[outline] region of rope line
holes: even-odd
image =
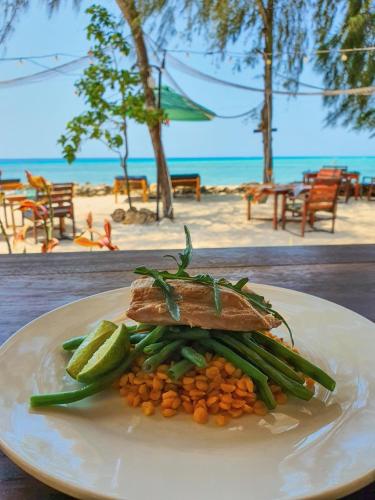
[[[252,92],[264,93],[264,89],[250,86],[229,81],[218,78],[198,70],[183,62],[168,53],[166,57],[177,70],[198,78],[218,84]],[[318,92],[299,92],[276,90],[272,90],[270,93],[278,95],[297,96],[326,96],[349,95],[370,95],[375,93],[375,89],[374,85],[369,87],[365,87],[346,89],[324,89]]]
[[[12,79],[0,81],[0,89],[6,88],[33,83],[38,83],[42,81],[46,80],[52,77],[64,75],[65,76],[70,76],[67,71],[79,68],[86,64],[90,61],[91,57],[89,56],[84,56],[73,61],[51,68],[25,76]],[[47,67],[35,61],[34,60],[34,64],[47,68]]]

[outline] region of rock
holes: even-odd
[[[126,216],[126,212],[124,209],[118,208],[120,209],[115,209],[113,213],[111,215],[113,221],[117,223],[123,222]]]
[[[75,196],[86,196],[90,197],[95,196],[101,196],[111,194],[113,190],[112,186],[104,184],[96,185],[92,185],[91,183],[85,182],[87,183],[75,185]]]
[[[129,209],[125,212],[125,216],[121,223],[126,224],[148,224],[152,223],[156,221],[156,214],[150,210],[145,208],[138,210],[134,207]]]
[[[88,182],[75,186],[75,192],[76,196],[89,196],[87,197],[108,195],[112,193],[113,189],[111,185],[104,184],[94,185]],[[252,187],[259,183],[244,183],[240,185],[222,186],[201,186],[201,194],[237,194],[246,192],[249,187]],[[193,194],[194,190],[187,186],[181,186],[174,189],[176,195]],[[149,194],[150,199],[156,199],[156,184],[154,183],[150,185]]]

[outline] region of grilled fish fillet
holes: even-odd
[[[179,280],[169,280],[168,283],[174,288],[175,294],[180,310],[180,322],[172,319],[166,306],[164,297],[160,288],[152,286],[154,281],[151,277],[134,280],[131,289],[131,302],[127,313],[128,317],[138,322],[160,325],[174,325],[178,324],[201,327],[208,329],[216,329],[236,331],[263,330],[279,326],[281,322],[272,315],[259,312],[241,295],[229,289],[220,287],[222,308],[221,315],[216,314],[212,288],[206,285]]]

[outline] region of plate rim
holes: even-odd
[[[64,480],[60,479],[54,475],[45,472],[31,464],[20,455],[12,450],[5,442],[0,432],[0,449],[8,458],[25,472],[49,486],[69,495],[73,495],[79,498],[83,498],[111,500],[127,500],[127,497],[110,495],[99,495],[93,490],[86,487],[80,486],[69,480]],[[375,466],[362,475],[346,483],[325,490],[316,494],[308,495],[301,497],[289,497],[307,500],[313,499],[318,500],[333,499],[348,495],[368,485],[375,480]],[[86,301],[98,296],[115,293],[121,290],[129,290],[130,286],[125,286],[112,289],[97,293],[68,302],[52,309],[36,317],[24,325],[11,335],[4,343],[0,345],[0,355],[13,343],[15,338],[23,333],[27,328],[46,316],[77,303]],[[257,283],[251,283],[255,288],[258,286],[281,291],[286,291],[292,294],[297,294],[313,298],[333,305],[337,308],[345,310],[367,322],[371,326],[375,325],[373,321],[350,309],[334,302],[315,295],[285,287],[281,287],[267,284]]]

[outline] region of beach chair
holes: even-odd
[[[303,200],[298,200],[292,196],[291,203],[287,201],[283,204],[282,215],[282,227],[284,230],[287,222],[301,222],[301,236],[304,237],[305,233],[306,223],[308,222],[313,229],[316,221],[328,220],[332,221],[331,233],[334,233],[335,222],[336,218],[338,193],[340,185],[340,178],[317,178],[314,182],[310,190],[305,195]],[[318,212],[330,213],[330,217],[317,217]],[[287,219],[288,212],[292,215],[292,219]]]
[[[317,173],[316,179],[329,178],[337,178],[341,179],[343,175],[343,171],[342,168],[322,167]]]
[[[175,194],[175,188],[180,187],[188,187],[192,188],[195,192],[196,200],[199,201],[201,200],[201,179],[199,174],[175,174],[170,176],[171,180],[172,187]]]
[[[358,172],[349,172],[347,166],[335,166],[334,168],[330,167],[324,167],[317,173],[317,178],[340,178],[339,196],[343,196],[346,204],[349,201],[350,197],[354,194],[356,201],[359,197],[360,191],[359,181],[360,173]]]
[[[149,199],[149,187],[148,182],[146,176],[129,176],[128,178],[130,191],[133,190],[142,190],[142,198],[143,202],[147,202]],[[116,176],[114,181],[113,192],[115,196],[115,203],[117,203],[119,193],[124,194],[129,194],[127,191],[127,184],[124,176]]]
[[[51,185],[51,189],[49,195],[41,191],[37,193],[37,201],[41,201],[47,209],[50,216],[50,208],[49,204],[50,202],[53,214],[53,218],[59,219],[59,226],[60,238],[64,238],[65,226],[65,219],[67,218],[72,221],[72,233],[74,238],[76,234],[76,229],[73,198],[74,196],[74,183],[55,183]],[[22,213],[24,219],[30,219],[33,223],[33,232],[35,243],[38,242],[37,232],[39,219],[35,216],[34,212],[30,210]]]

